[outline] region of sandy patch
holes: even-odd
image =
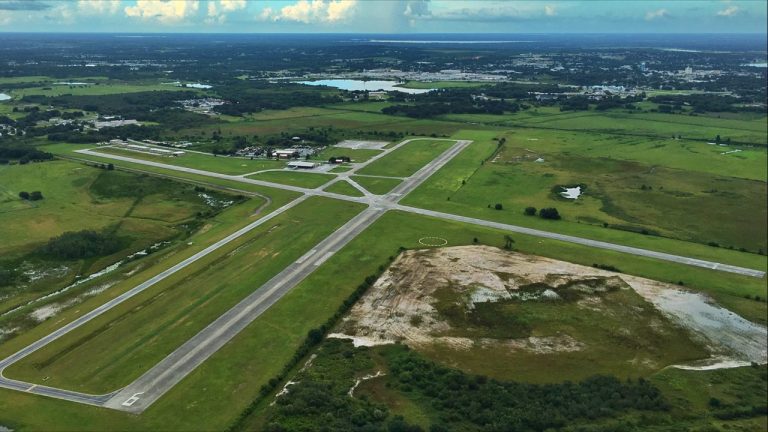
[[[438,289],[449,287],[456,292],[466,308],[470,309],[476,304],[511,299],[560,301],[558,293],[551,289],[529,290],[530,285],[541,284],[557,287],[567,284],[568,289],[587,294],[614,289],[633,289],[675,323],[688,329],[711,349],[715,357],[704,365],[696,364],[688,367],[731,367],[751,362],[766,363],[766,329],[714,304],[710,299],[699,293],[682,290],[677,286],[647,279],[546,258],[512,252],[485,246],[465,246],[408,251],[400,256],[352,309],[333,337],[351,339],[356,346],[369,346],[401,342],[413,347],[446,346],[460,351],[478,347],[503,346],[511,350],[543,354],[578,351],[584,348],[583,343],[566,334],[554,336],[513,339],[471,339],[450,335],[451,325],[437,313]],[[600,297],[586,295],[576,303],[581,308],[603,311]],[[657,328],[661,323],[648,323]]]

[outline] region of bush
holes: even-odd
[[[524,213],[527,216],[532,216],[536,215],[537,209],[534,207],[533,207],[530,206],[525,208]]]
[[[544,219],[557,220],[561,219],[561,217],[557,209],[555,208],[542,208],[539,212],[539,216]]]
[[[503,209],[503,205],[500,203],[496,203],[494,207],[497,210],[501,210]]]
[[[19,197],[23,200],[28,200],[30,199],[30,195],[29,192],[23,191],[18,193]]]
[[[34,201],[42,200],[43,198],[43,196],[41,192],[39,191],[34,191],[30,193],[29,200]]]

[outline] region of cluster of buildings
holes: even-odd
[[[179,100],[178,102],[185,110],[197,113],[209,115],[213,115],[217,114],[212,110],[217,106],[223,105],[227,102],[222,99],[214,98],[201,98],[197,99]]]
[[[102,128],[117,127],[129,125],[134,125],[141,126],[141,123],[134,119],[123,119],[117,116],[105,116],[93,121],[93,127],[98,130]]]

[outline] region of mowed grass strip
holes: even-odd
[[[316,188],[332,180],[335,176],[331,174],[308,172],[300,170],[283,170],[279,171],[271,171],[263,172],[247,176],[247,178],[251,179],[302,187],[307,188]]]
[[[375,175],[399,177],[407,177],[415,173],[426,164],[434,159],[453,145],[454,141],[442,140],[419,139],[410,142],[402,147],[395,150],[360,170],[358,173],[365,175]]]
[[[97,152],[102,153],[112,154],[171,165],[231,175],[241,175],[267,169],[277,169],[285,167],[286,163],[284,161],[280,161],[261,159],[250,159],[222,156],[216,156],[192,152],[187,152],[183,155],[178,157],[168,157],[127,150],[114,147],[102,147],[91,149]],[[113,163],[119,162],[113,160]]]
[[[346,181],[342,180],[343,181],[338,181],[323,189],[328,192],[331,192],[341,194],[354,197],[362,197],[363,193]]]
[[[383,151],[372,149],[352,149],[333,146],[329,146],[313,157],[313,159],[324,161],[328,161],[331,157],[341,157],[345,156],[350,158],[353,162],[362,163],[380,154]]]
[[[393,178],[375,177],[371,177],[356,175],[354,175],[349,178],[362,186],[370,192],[377,195],[383,195],[389,192],[401,183],[403,181]]]
[[[168,278],[6,370],[7,375],[22,379],[97,394],[114,390],[129,383],[242,299],[260,286],[361,210],[363,205],[321,198],[310,198],[289,211]]]

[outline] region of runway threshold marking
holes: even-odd
[[[138,392],[133,395],[124,401],[121,405],[129,407],[131,406],[137,401],[141,398],[138,396],[144,394],[144,392]]]

